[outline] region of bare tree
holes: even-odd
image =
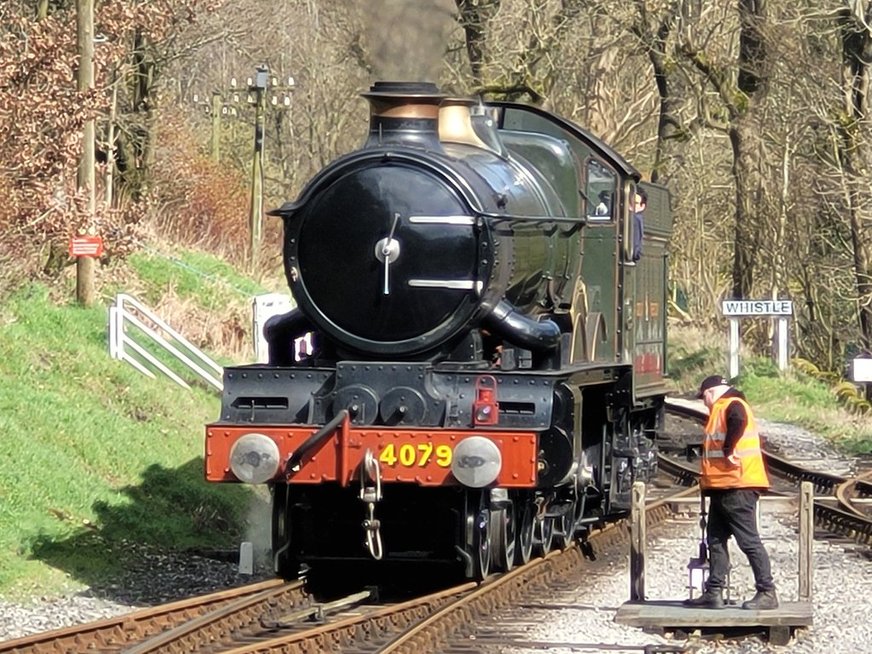
[[[678,23],[681,5],[677,0],[667,3],[657,12],[649,10],[646,0],[635,0],[638,14],[631,27],[632,31],[639,40],[650,61],[659,97],[659,109],[655,150],[651,171],[651,181],[658,182],[667,165],[665,152],[669,142],[678,139],[686,138],[689,128],[680,117],[681,109],[686,99],[682,89],[684,77],[681,70],[668,64],[673,55],[671,51],[673,42],[671,38]]]
[[[514,0],[455,0],[458,12],[458,21],[464,31],[464,39],[471,72],[472,91],[504,97],[510,99],[526,98],[535,103],[542,104],[548,100],[560,76],[561,65],[566,63],[558,54],[565,37],[590,7],[582,0]]]
[[[767,13],[766,0],[739,0],[737,15],[739,30],[739,45],[733,60],[719,59],[714,52],[706,50],[707,44],[702,38],[703,30],[686,30],[682,37],[681,51],[703,75],[716,92],[725,111],[725,122],[717,126],[728,133],[732,150],[736,209],[733,253],[732,296],[738,298],[749,298],[753,291],[756,245],[759,236],[760,226],[755,207],[759,202],[763,181],[754,163],[760,158],[759,122],[756,108],[765,89],[766,71],[768,64],[765,32]],[[730,17],[718,16],[722,28]]]
[[[870,114],[870,65],[872,61],[872,3],[849,0],[839,13],[839,25],[841,29],[842,59],[843,121],[836,126],[839,137],[838,157],[845,172],[844,197],[850,228],[854,257],[854,274],[856,282],[859,325],[864,348],[872,350],[872,237],[872,197],[868,182],[872,157],[872,122]]]

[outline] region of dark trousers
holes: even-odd
[[[767,591],[775,588],[771,572],[770,559],[758,532],[756,517],[756,509],[760,493],[752,489],[729,489],[706,491],[710,501],[707,530],[710,565],[709,577],[706,586],[713,589],[724,589],[730,565],[728,542],[730,536],[734,536],[741,551],[747,556],[755,578],[757,591]]]

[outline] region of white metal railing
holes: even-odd
[[[190,389],[189,384],[176,373],[139,343],[132,338],[131,334],[138,333],[150,339],[219,391],[223,390],[223,369],[210,358],[171,327],[151,310],[132,296],[123,293],[117,295],[114,303],[109,310],[109,345],[111,357],[128,363],[148,377],[156,379],[154,372],[149,368],[146,362],[186,389]],[[144,323],[143,318],[152,323],[154,327]],[[133,326],[137,330],[129,330],[127,326]]]

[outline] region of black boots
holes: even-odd
[[[690,608],[724,609],[724,603],[722,589],[718,588],[706,589],[704,593],[697,598],[685,600],[683,606]]]
[[[775,590],[760,591],[758,590],[752,599],[743,603],[742,608],[752,610],[768,610],[777,609],[779,604]]]
[[[722,589],[718,588],[706,589],[704,593],[696,598],[683,601],[683,606],[689,608],[723,609],[725,606]],[[770,610],[777,609],[779,605],[775,589],[763,591],[757,591],[754,597],[742,604],[742,609],[755,610]]]

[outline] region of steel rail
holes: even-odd
[[[845,509],[856,515],[863,517],[869,517],[869,511],[857,508],[857,505],[853,502],[854,498],[867,498],[872,497],[872,470],[862,475],[847,480],[837,486],[835,494],[841,506]]]
[[[484,583],[475,591],[436,612],[411,629],[399,635],[381,649],[375,650],[381,654],[417,654],[421,652],[440,651],[439,647],[449,636],[452,631],[474,621],[476,616],[487,615],[525,596],[533,583],[541,583],[543,579],[565,579],[571,569],[576,569],[584,564],[584,555],[579,547],[574,544],[565,549],[552,551],[544,557]],[[590,534],[586,541],[587,548],[597,545],[613,547],[630,539],[626,518],[608,524]],[[677,500],[696,493],[696,489],[683,489],[673,495],[656,500],[646,506],[646,527],[653,527],[663,522],[674,513],[673,503]]]
[[[169,646],[176,651],[199,651],[203,646],[227,636],[231,631],[242,629],[247,625],[261,621],[266,610],[273,605],[286,604],[289,599],[293,605],[301,598],[293,596],[301,581],[269,588],[245,597],[239,598],[196,618],[178,625],[144,641],[123,650],[124,654],[151,654],[162,651]]]
[[[99,651],[120,650],[127,644],[202,616],[208,612],[244,598],[288,584],[279,578],[236,588],[218,591],[213,593],[124,614],[98,621],[40,633],[0,643],[0,654],[14,654],[57,652]],[[302,581],[290,585],[302,592]]]
[[[477,582],[468,582],[458,586],[394,605],[365,607],[360,614],[344,618],[308,629],[255,642],[248,642],[224,651],[224,654],[288,654],[335,651],[344,643],[362,643],[373,638],[378,638],[388,630],[407,629],[446,604],[451,603],[478,587]]]
[[[258,618],[261,627],[249,630],[239,627],[242,622],[256,624],[252,617],[238,618],[228,606],[217,610],[213,616],[206,616],[124,651],[134,654],[165,652],[198,651],[203,647],[229,654],[259,654],[337,651],[412,651],[418,654],[422,651],[435,651],[435,643],[444,632],[446,621],[457,623],[467,611],[486,612],[522,596],[526,587],[532,583],[565,578],[567,571],[583,562],[584,557],[578,546],[574,543],[563,550],[557,550],[503,575],[492,577],[481,584],[471,582],[395,605],[357,605],[354,615],[331,616],[326,624],[308,628],[304,622],[292,623],[284,619]],[[627,541],[629,531],[624,520],[606,525],[591,534],[588,543],[607,548]],[[646,520],[651,527],[673,514],[673,506],[670,500],[693,493],[695,489],[682,489],[679,493],[650,502]],[[295,612],[301,616],[311,615],[311,608]],[[277,611],[288,613],[284,608],[275,608],[270,615]],[[240,609],[246,610],[245,603],[240,601]],[[421,646],[422,639],[429,644]]]

